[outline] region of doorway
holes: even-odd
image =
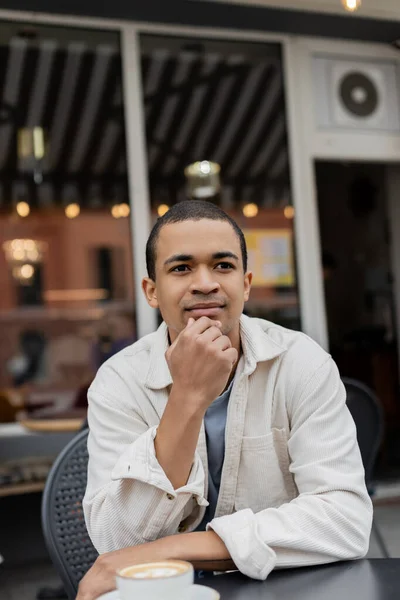
[[[320,229],[324,287],[330,351],[342,376],[358,379],[373,389],[382,404],[386,426],[380,469],[386,472],[394,467],[400,467],[400,446],[397,441],[400,428],[400,412],[398,330],[397,307],[400,299],[396,292],[396,284],[400,277],[400,265],[396,258],[395,244],[400,232],[396,222],[394,188],[391,182],[400,168],[378,163],[330,162],[317,161],[315,165]]]

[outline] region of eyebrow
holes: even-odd
[[[194,260],[194,256],[187,254],[177,254],[168,258],[163,264],[166,265],[177,262],[188,262]],[[219,259],[230,258],[239,261],[238,256],[234,253],[230,251],[220,251],[212,254],[212,259],[215,260]]]
[[[164,265],[166,265],[177,262],[187,262],[193,260],[193,255],[183,254],[175,254],[177,255],[173,255],[167,259],[164,263]]]
[[[219,251],[221,252],[214,253],[212,256],[213,259],[220,259],[229,258],[239,261],[239,260],[238,256],[234,253],[230,251]]]

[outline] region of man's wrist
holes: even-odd
[[[202,420],[209,405],[212,401],[208,402],[208,400],[204,398],[204,395],[195,390],[186,391],[178,385],[174,383],[170,393],[168,402],[171,408],[176,408],[179,412],[181,416],[190,419],[198,419]]]
[[[174,535],[159,539],[155,543],[159,545],[158,550],[166,559],[179,560],[186,560],[190,562],[196,562],[226,561],[231,560],[230,554],[222,540],[214,531],[210,530],[205,532],[195,532],[178,535]]]
[[[147,545],[152,547],[152,552],[155,558],[152,560],[176,560],[180,559],[185,560],[179,556],[179,544],[176,544],[177,539],[183,537],[178,535],[173,535],[166,537],[160,538],[154,541],[147,544]]]

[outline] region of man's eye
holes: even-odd
[[[221,262],[217,264],[217,268],[224,270],[227,270],[235,268],[233,267],[235,266],[230,263],[226,262]]]
[[[184,272],[189,268],[188,265],[183,264],[175,267],[170,271],[172,272]]]

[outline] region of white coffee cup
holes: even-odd
[[[192,565],[186,561],[172,560],[153,562],[145,563],[126,567],[118,571],[116,579],[119,592],[120,600],[189,600],[190,590],[194,580],[194,570]]]

